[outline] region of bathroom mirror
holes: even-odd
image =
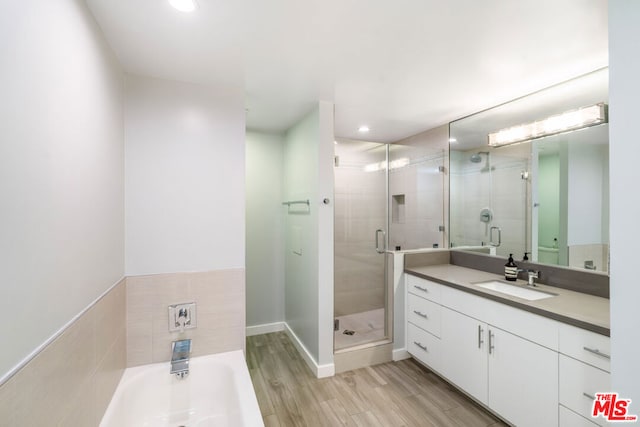
[[[608,273],[609,243],[609,173],[608,124],[604,123],[569,131],[563,128],[551,135],[502,146],[488,146],[488,135],[506,129],[508,135],[513,136],[534,123],[539,128],[546,126],[549,118],[555,121],[565,113],[601,103],[606,104],[600,109],[605,115],[608,102],[608,69],[603,69],[450,123],[450,245],[452,249],[481,251],[505,258],[512,252],[516,260],[522,260],[526,254],[530,261],[546,264],[560,265]]]

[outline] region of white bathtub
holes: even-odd
[[[227,426],[264,426],[263,421],[242,351],[238,350],[230,352],[192,358],[190,362],[190,375],[182,380],[169,373],[169,362],[142,366],[126,369],[99,427],[172,427],[183,426],[194,427]]]

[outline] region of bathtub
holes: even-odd
[[[264,426],[242,350],[192,358],[190,362],[190,372],[188,377],[181,379],[169,374],[170,367],[168,362],[130,368],[126,369],[101,422],[99,427],[176,427],[181,426],[194,427],[227,426]]]

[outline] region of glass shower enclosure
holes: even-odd
[[[335,235],[334,239],[335,297],[334,351],[339,351],[390,342],[392,338],[392,295],[390,273],[394,251],[424,248],[446,247],[445,219],[448,207],[444,202],[448,188],[446,173],[448,165],[448,152],[441,143],[435,146],[428,139],[417,138],[390,144],[351,140],[338,140],[335,149]]]
[[[373,342],[388,340],[386,314],[385,258],[387,235],[387,202],[388,148],[386,144],[349,140],[340,140],[335,147],[335,190],[334,252],[335,289],[334,306],[335,315],[334,334],[334,351]]]

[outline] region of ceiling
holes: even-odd
[[[280,133],[295,123],[321,100],[335,103],[335,135],[339,137],[384,142],[393,142],[492,106],[608,65],[607,0],[394,0],[198,0],[197,12],[186,14],[173,10],[166,0],[86,0],[125,70],[131,73],[213,86],[238,86],[244,90],[248,129]],[[367,134],[359,134],[356,129],[365,123],[372,130]]]

